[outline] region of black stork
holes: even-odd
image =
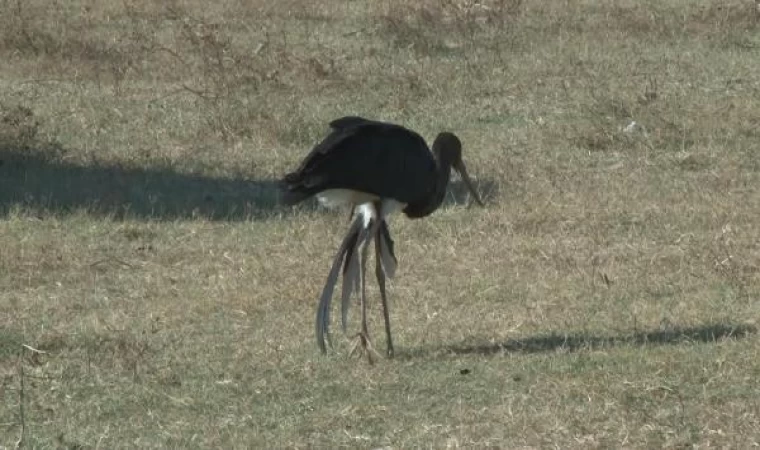
[[[469,177],[462,159],[461,142],[453,133],[445,132],[438,134],[430,150],[422,137],[415,132],[398,125],[351,116],[330,121],[331,132],[306,157],[296,171],[285,175],[281,183],[283,204],[294,205],[314,195],[326,206],[348,205],[357,215],[342,243],[334,260],[319,302],[316,321],[317,344],[322,353],[326,353],[326,342],[330,343],[329,332],[331,298],[342,265],[343,267],[342,312],[342,325],[345,333],[348,308],[352,291],[360,290],[361,328],[358,338],[363,350],[372,349],[368,334],[365,272],[370,241],[375,240],[376,274],[380,290],[387,342],[387,356],[392,357],[394,352],[391,335],[385,280],[394,276],[397,262],[387,222],[388,215],[399,210],[412,219],[428,216],[438,208],[444,199],[452,168],[458,172],[477,203],[484,206]],[[371,354],[367,352],[371,363]]]

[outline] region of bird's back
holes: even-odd
[[[335,119],[330,124],[332,131],[306,157],[296,171],[286,175],[283,180],[284,195],[282,200],[287,204],[295,204],[315,194],[330,189],[345,189],[371,194],[383,198],[391,198],[405,204],[416,202],[428,195],[435,184],[436,163],[424,139],[418,134],[401,126],[352,116]]]

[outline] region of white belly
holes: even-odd
[[[383,219],[387,221],[389,216],[403,209],[407,205],[392,199],[383,199],[381,206],[381,210],[377,211],[372,202],[368,202],[357,205],[355,208],[356,213],[365,218],[365,223],[369,222],[370,219],[376,219],[379,215]]]
[[[363,217],[366,226],[371,219],[375,219],[379,216],[386,220],[391,215],[403,209],[407,205],[392,199],[382,199],[382,206],[380,211],[376,211],[373,203],[381,199],[377,195],[346,189],[330,189],[320,192],[317,196],[318,201],[324,206],[331,208],[343,206],[347,206],[355,209],[355,212]]]
[[[347,189],[331,189],[320,192],[317,196],[318,201],[324,206],[331,208],[343,206],[353,207],[360,204],[377,201],[379,197],[375,195]]]

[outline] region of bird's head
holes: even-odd
[[[439,156],[441,163],[448,164],[457,171],[475,200],[480,206],[484,206],[467,172],[466,167],[462,159],[462,144],[458,137],[452,133],[448,132],[440,132],[433,143],[433,152]]]

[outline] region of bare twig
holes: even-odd
[[[37,354],[46,354],[47,352],[34,348],[26,344],[22,344],[22,347],[25,348],[30,351]]]

